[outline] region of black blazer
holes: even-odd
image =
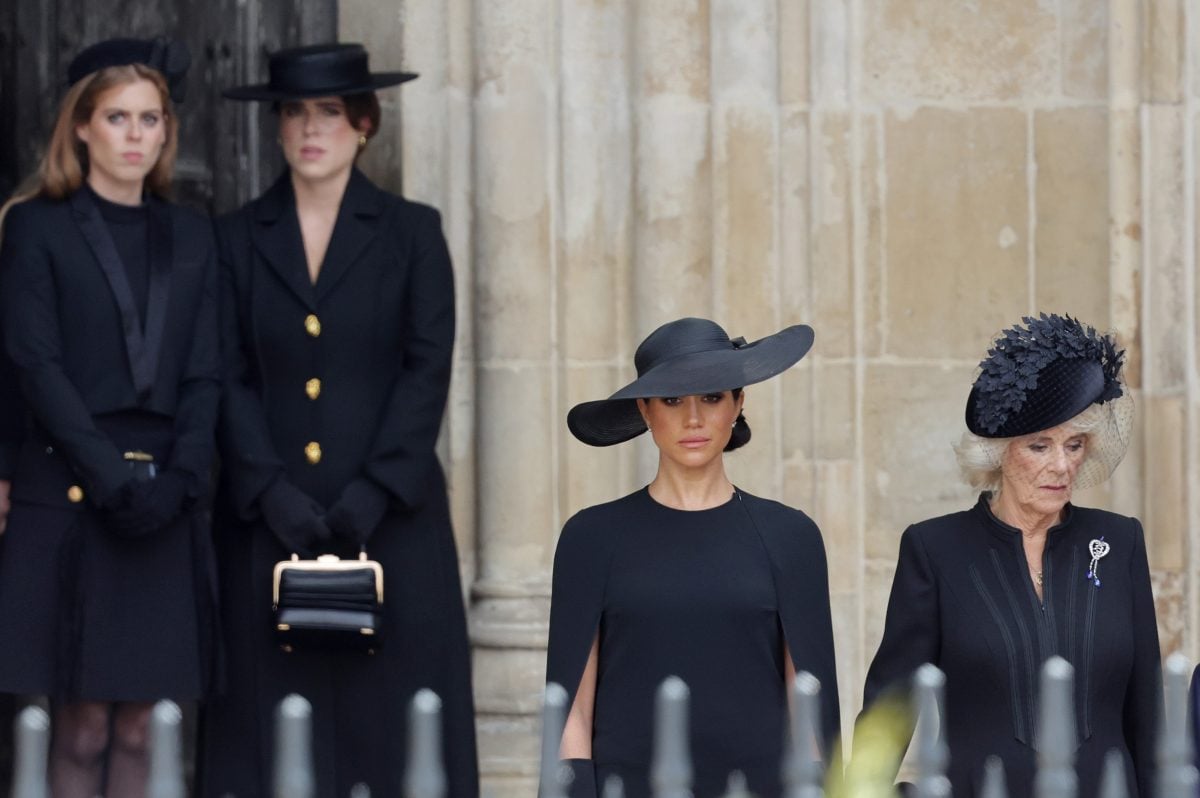
[[[351,175],[316,284],[308,276],[290,176],[284,175],[261,197],[218,221],[222,284],[222,338],[225,372],[220,438],[227,481],[237,513],[247,521],[257,516],[256,498],[282,473],[327,508],[353,479],[368,479],[383,487],[400,506],[416,507],[423,502],[428,478],[438,467],[435,449],[448,391],[455,322],[453,276],[437,210],[379,190],[357,168]]]
[[[929,661],[946,672],[945,729],[950,751],[950,777],[955,797],[978,795],[985,758],[993,753],[1003,759],[1011,795],[1031,795],[1037,745],[1037,695],[1040,666],[1052,655],[1060,655],[1074,665],[1079,795],[1096,795],[1106,752],[1114,747],[1124,755],[1130,795],[1149,798],[1161,687],[1159,645],[1143,531],[1138,520],[1103,511],[1068,505],[1065,520],[1049,531],[1045,548],[1043,602],[1038,601],[1025,561],[1020,531],[999,521],[990,511],[986,493],[972,509],[912,525],[903,533],[882,641],[867,674],[864,705],[868,708],[887,690],[908,688],[914,669]],[[1103,538],[1111,550],[1098,564],[1099,585],[1087,577],[1090,565],[1089,542]]]
[[[153,414],[174,425],[174,443],[166,466],[191,474],[194,494],[199,495],[207,481],[214,448],[213,437],[220,387],[215,250],[210,222],[194,212],[154,199],[149,200],[150,281],[146,320],[140,320],[116,252],[105,248],[104,222],[85,191],[79,191],[65,201],[37,198],[12,206],[5,221],[0,261],[0,311],[5,346],[22,393],[2,403],[8,413],[18,400],[32,412],[36,437],[44,436],[58,448],[41,450],[47,458],[64,460],[69,470],[47,463],[22,463],[22,471],[44,474],[46,479],[22,479],[14,484],[14,498],[67,504],[67,480],[78,479],[92,503],[101,504],[130,477],[121,446],[104,431],[103,417],[130,411]],[[13,456],[13,433],[9,431],[3,451]]]
[[[0,321],[0,480],[11,480],[15,469],[18,454],[26,433],[26,408],[21,394],[16,372],[7,354],[7,350],[3,342],[3,323]]]

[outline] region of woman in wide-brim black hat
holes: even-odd
[[[478,792],[473,709],[465,618],[444,478],[434,449],[447,397],[454,332],[454,292],[451,265],[437,210],[378,189],[354,164],[381,126],[376,90],[412,79],[413,74],[370,72],[367,52],[358,44],[328,44],[285,50],[270,56],[268,82],[228,90],[228,98],[270,102],[278,116],[279,140],[288,168],[266,193],[217,223],[222,272],[224,400],[219,432],[223,470],[216,525],[222,578],[222,605],[229,634],[229,691],[206,711],[201,767],[201,795],[270,795],[274,709],[292,691],[311,700],[316,791],[321,795],[346,795],[360,782],[377,795],[401,795],[408,702],[419,688],[432,688],[442,699],[443,743],[451,798],[473,798]],[[363,548],[385,571],[383,615],[377,651],[283,650],[274,638],[270,601],[273,565],[293,554],[355,556]]]
[[[1062,656],[1074,667],[1075,739],[1072,743],[1081,795],[1097,795],[1107,752],[1117,750],[1123,758],[1129,796],[1150,796],[1160,692],[1158,638],[1144,535],[1137,519],[1071,504],[1074,490],[1103,483],[1123,457],[1129,442],[1133,403],[1121,378],[1123,356],[1114,339],[1068,316],[1042,315],[1005,330],[992,344],[966,401],[966,430],[956,450],[966,482],[982,491],[973,509],[917,523],[903,532],[883,637],[866,679],[865,705],[869,707],[890,691],[906,690],[915,668],[930,661],[946,673],[943,731],[950,748],[949,778],[955,795],[972,795],[982,780],[985,760],[994,754],[1002,760],[1011,794],[1032,795],[1037,752],[1039,669],[1050,656]]]
[[[649,797],[652,724],[655,690],[668,675],[681,677],[691,690],[691,738],[695,796],[709,798],[722,794],[731,771],[741,770],[755,796],[779,796],[789,686],[796,671],[810,671],[821,681],[822,727],[830,737],[839,730],[838,699],[825,552],[818,527],[802,512],[742,491],[726,477],[724,454],[748,444],[751,432],[743,411],[747,387],[781,373],[801,359],[814,341],[812,329],[800,324],[751,343],[731,338],[713,321],[688,317],[663,325],[644,340],[634,355],[638,378],[607,399],[579,404],[568,413],[568,426],[577,439],[594,446],[609,446],[650,431],[659,453],[657,474],[649,485],[622,499],[581,510],[564,525],[555,557],[546,679],[562,685],[570,697],[570,709],[559,751],[573,774],[571,796],[594,796],[610,777],[620,777],[629,798]]]
[[[67,66],[67,87],[37,175],[27,190],[5,206],[0,252],[0,304],[4,349],[0,362],[0,635],[7,654],[0,658],[0,692],[49,696],[54,728],[48,776],[56,798],[144,795],[148,764],[146,725],[155,700],[197,701],[213,690],[218,657],[215,638],[215,580],[206,507],[220,385],[215,251],[209,219],[168,201],[179,130],[174,104],[181,99],[189,57],[182,43],[165,39],[109,39],[84,48]]]

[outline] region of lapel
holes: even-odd
[[[71,196],[70,203],[75,221],[104,275],[118,307],[134,389],[140,400],[149,395],[155,380],[170,281],[171,233],[169,209],[158,203],[153,203],[148,219],[151,270],[147,314],[150,323],[144,331],[128,279],[109,230],[87,188],[83,187]]]
[[[328,296],[363,252],[378,232],[378,221],[383,209],[383,192],[374,185],[357,168],[353,168],[339,210],[337,218],[315,287],[318,302]]]
[[[309,310],[316,311],[316,301],[313,287],[309,279],[293,191],[289,174],[285,172],[255,203],[254,222],[251,235],[257,251],[295,295]]]
[[[152,197],[149,201],[148,228],[149,250],[148,254],[150,270],[144,336],[147,367],[152,382],[157,378],[157,369],[163,342],[165,324],[170,301],[171,277],[174,260],[174,234],[173,217],[169,204]]]

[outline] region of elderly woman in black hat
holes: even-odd
[[[686,318],[666,324],[650,334],[635,352],[636,380],[607,399],[579,404],[568,415],[569,430],[583,443],[608,447],[650,431],[659,452],[658,473],[649,485],[622,499],[581,510],[565,524],[555,556],[547,672],[548,680],[565,686],[572,702],[559,753],[574,773],[572,796],[594,795],[610,776],[620,776],[630,798],[648,797],[654,694],[662,679],[680,676],[691,689],[691,738],[697,798],[721,795],[731,770],[742,770],[756,796],[778,796],[790,683],[798,670],[808,670],[821,680],[823,728],[830,737],[838,732],[838,701],[825,553],[818,527],[802,512],[739,490],[725,475],[724,455],[750,441],[743,388],[781,373],[802,358],[814,340],[811,328],[799,324],[748,345],[709,320]]]
[[[419,688],[431,688],[440,696],[450,796],[461,798],[478,794],[469,649],[446,487],[435,449],[448,392],[455,314],[452,269],[437,210],[377,189],[354,164],[358,155],[379,132],[380,112],[375,90],[413,79],[412,73],[370,73],[367,52],[357,44],[329,44],[279,51],[269,58],[269,82],[226,91],[230,98],[269,102],[277,112],[279,139],[288,168],[266,193],[217,223],[225,378],[219,437],[224,471],[216,524],[229,651],[229,691],[207,709],[202,769],[203,795],[269,796],[275,706],[287,693],[298,692],[312,702],[317,795],[344,796],[359,782],[379,796],[401,795],[408,701]],[[273,565],[293,554],[355,557],[363,550],[382,565],[385,589],[378,647],[373,652],[279,645],[270,601]]]
[[[1137,519],[1071,504],[1073,491],[1105,481],[1125,453],[1133,406],[1120,377],[1123,357],[1112,340],[1070,317],[1044,314],[1004,331],[988,353],[966,403],[966,432],[956,450],[966,480],[982,492],[974,508],[912,525],[902,536],[883,637],[866,679],[865,704],[869,707],[888,691],[906,689],[915,668],[929,661],[946,672],[944,729],[951,753],[949,775],[955,796],[978,795],[986,756],[997,755],[1004,762],[1010,794],[1033,795],[1039,668],[1050,656],[1063,656],[1074,668],[1079,795],[1097,795],[1105,753],[1114,748],[1123,755],[1130,796],[1150,796],[1156,714],[1161,704],[1159,646],[1144,534]]]
[[[0,660],[0,691],[50,696],[54,726],[49,779],[55,798],[143,795],[147,768],[146,723],[155,699],[199,699],[212,688],[215,579],[202,498],[207,492],[220,387],[215,250],[209,220],[166,201],[178,141],[178,123],[172,101],[180,101],[189,59],[181,44],[165,40],[115,39],[85,48],[67,67],[68,87],[35,181],[5,208],[0,251],[0,304],[6,353],[25,413],[23,430],[6,432],[0,477],[11,482],[11,509],[0,545],[0,635],[7,652]]]

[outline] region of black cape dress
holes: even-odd
[[[622,777],[628,798],[648,797],[655,693],[662,680],[674,674],[690,686],[690,722],[696,798],[713,798],[723,793],[731,770],[743,770],[754,793],[765,798],[780,795],[780,760],[786,732],[787,698],[783,653],[785,644],[798,671],[811,671],[821,682],[823,734],[835,737],[840,723],[825,551],[818,528],[803,512],[738,491],[725,504],[703,511],[680,511],[657,503],[645,488],[627,497],[580,511],[565,524],[555,556],[546,679],[564,686],[573,700],[595,636],[600,635],[592,750],[598,786],[612,773]]]
[[[1039,601],[1028,572],[1020,532],[993,516],[986,492],[972,509],[918,523],[903,533],[882,641],[866,678],[864,706],[869,707],[887,691],[906,689],[917,666],[930,661],[946,672],[945,731],[950,751],[949,776],[955,797],[969,798],[980,793],[985,758],[995,754],[1003,760],[1010,795],[1031,795],[1036,764],[1038,683],[1041,664],[1054,654],[1063,657],[1074,666],[1077,743],[1075,754],[1081,796],[1097,795],[1105,754],[1113,748],[1123,755],[1130,796],[1150,797],[1157,719],[1162,700],[1158,634],[1143,530],[1138,520],[1104,511],[1067,505],[1064,521],[1048,531],[1043,562],[1043,599]],[[1091,540],[1104,540],[1110,552],[1098,562],[1098,580],[1088,578]]]

